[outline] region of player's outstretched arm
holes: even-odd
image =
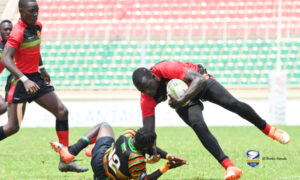
[[[177,156],[175,156],[170,154],[158,147],[156,147],[157,153],[161,158],[168,160],[168,162],[172,163],[173,165],[177,164],[175,165],[181,164],[179,165],[187,164],[186,160]]]
[[[148,175],[147,175],[147,180],[155,180],[159,178],[162,174],[166,173],[169,169],[173,169],[181,166],[187,163],[178,163],[171,161],[166,161],[160,169],[158,169],[152,173]],[[140,178],[138,179],[146,179],[146,178],[142,177]]]
[[[153,164],[159,161],[161,157],[162,158],[168,160],[170,162],[175,165],[176,163],[176,165],[181,164],[179,165],[187,164],[186,160],[177,156],[171,155],[167,153],[167,152],[163,150],[158,147],[156,147],[156,154],[152,155],[154,154],[149,154],[150,156],[149,158],[145,159],[145,162],[149,164]]]
[[[156,151],[158,155],[160,155],[161,158],[166,159],[167,159],[167,157],[168,153],[160,148],[158,147],[156,147]]]
[[[150,129],[154,131],[155,131],[155,116],[153,115],[146,117],[143,118],[143,127],[148,128],[146,129]]]

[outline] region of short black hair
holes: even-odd
[[[19,5],[18,3],[19,8],[23,8],[28,2],[38,2],[35,0],[19,0]]]
[[[10,20],[4,19],[6,20],[2,20],[0,24],[0,28],[2,25],[2,24],[7,23],[13,24],[12,23]]]
[[[140,145],[147,145],[151,144],[155,142],[157,136],[154,130],[152,130],[148,128],[143,127],[143,128],[138,129],[138,130],[135,135],[135,142]]]
[[[140,87],[142,85],[142,81],[144,77],[148,79],[151,79],[152,75],[152,73],[147,68],[141,67],[137,69],[133,72],[132,79],[133,82],[136,87]]]

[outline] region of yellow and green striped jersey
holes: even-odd
[[[131,142],[132,138],[135,136],[136,131],[132,129],[129,129],[124,131],[114,144],[106,152],[104,156],[103,161],[104,167],[109,180],[114,180],[118,179],[122,180],[126,179],[137,178],[142,173],[146,173],[146,164],[144,161],[145,157],[144,153],[136,149]]]

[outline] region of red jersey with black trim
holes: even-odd
[[[33,73],[38,72],[38,68],[40,59],[40,51],[41,35],[42,25],[38,20],[33,28],[28,27],[20,18],[18,22],[15,26],[14,26],[8,38],[7,42],[5,46],[8,47],[12,47],[16,49],[15,58],[16,67],[23,73]]]
[[[6,42],[1,38],[0,39],[0,62],[1,62],[2,55],[4,48]],[[4,70],[4,65],[3,67],[2,63],[0,63],[0,73]]]
[[[153,97],[147,95],[143,93],[141,93],[140,105],[141,105],[142,115],[143,117],[147,117],[151,116],[155,114],[155,109],[156,105],[163,101],[167,99],[166,85],[169,80],[174,79],[179,79],[183,80],[188,70],[188,69],[192,69],[198,72],[199,68],[197,64],[194,64],[190,62],[168,61],[163,61],[153,66],[150,71],[157,77],[160,83],[155,96]]]

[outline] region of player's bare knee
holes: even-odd
[[[14,126],[12,129],[13,134],[17,133],[19,131],[20,127],[18,126]]]
[[[105,122],[102,122],[98,125],[100,125],[100,131],[99,131],[102,137],[103,136],[109,136],[114,138],[114,134],[112,128],[109,123]]]
[[[20,128],[18,124],[13,124],[15,125],[9,124],[8,123],[5,129],[6,129],[6,136],[9,136],[18,132]]]
[[[68,119],[68,110],[65,106],[61,106],[60,108],[59,106],[57,117],[59,119]]]
[[[109,123],[105,122],[100,122],[102,123],[99,123],[100,128],[108,128],[112,129],[112,128]]]

